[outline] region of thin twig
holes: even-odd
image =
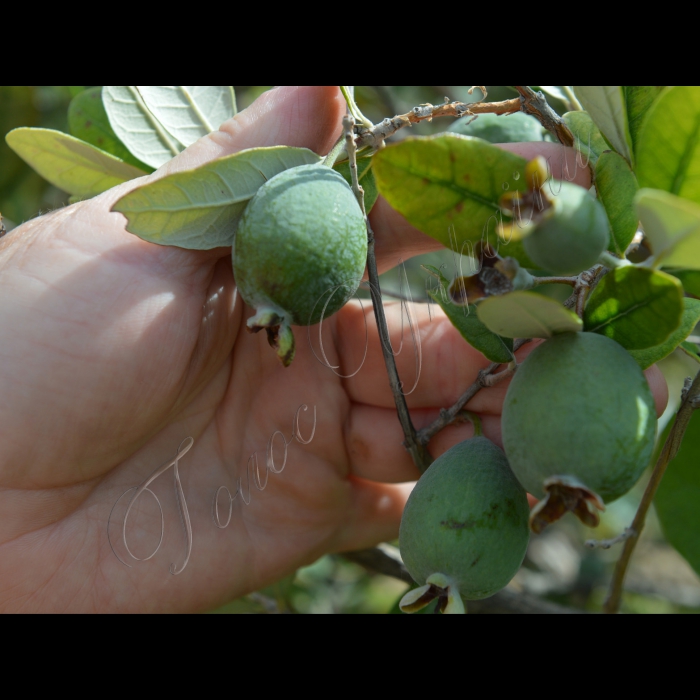
[[[360,128],[356,141],[358,150],[366,148],[378,148],[386,140],[402,129],[424,121],[431,121],[436,118],[447,117],[458,118],[483,114],[509,115],[522,111],[537,118],[544,127],[555,135],[560,142],[566,146],[573,146],[575,142],[573,134],[565,123],[548,104],[543,93],[535,93],[529,86],[514,86],[521,97],[499,102],[485,102],[467,103],[456,101],[440,105],[424,104],[416,107],[408,113],[384,120],[371,128]]]
[[[439,417],[432,424],[418,432],[418,440],[420,444],[427,445],[433,437],[457,420],[461,411],[482,389],[496,385],[500,381],[512,376],[514,369],[510,368],[497,375],[493,376],[502,364],[496,362],[480,372],[477,381],[471,386],[466,391],[450,409],[441,409]],[[514,342],[514,353],[532,340],[530,339],[519,339]]]
[[[368,147],[375,148],[402,129],[424,121],[431,121],[436,118],[447,117],[458,118],[488,113],[503,115],[520,112],[522,103],[518,97],[507,101],[490,103],[484,102],[472,103],[452,102],[441,105],[424,104],[416,107],[408,113],[384,120],[370,129],[362,130],[356,140],[358,150]]]
[[[509,590],[504,590],[489,599],[469,602],[468,611],[469,615],[478,614],[584,614],[579,611],[544,601],[525,593],[519,593]],[[383,544],[376,548],[344,554],[343,558],[359,565],[371,572],[397,579],[411,585],[415,585],[402,561],[398,549],[389,545]]]
[[[574,287],[577,285],[579,278],[577,277],[534,277],[534,287],[542,285],[554,284],[567,285]]]
[[[522,104],[522,111],[534,116],[539,120],[543,127],[555,135],[560,142],[565,146],[573,147],[575,143],[575,137],[567,125],[548,104],[545,96],[542,92],[536,93],[528,86],[514,86],[521,96]]]
[[[416,466],[422,474],[427,470],[433,460],[425,445],[419,442],[409,412],[396,365],[384,309],[375,252],[375,238],[364,206],[364,192],[359,183],[357,168],[357,154],[354,138],[354,120],[350,115],[346,115],[343,122],[346,136],[346,148],[348,153],[354,191],[365,217],[368,235],[368,253],[367,264],[374,311],[390,385],[396,406],[397,412],[405,437],[404,445],[411,455]]]
[[[614,614],[618,612],[620,607],[625,576],[632,556],[640,536],[644,529],[647,515],[663,477],[670,462],[676,457],[693,414],[696,409],[695,405],[700,397],[700,374],[699,372],[689,389],[684,395],[682,403],[677,415],[673,426],[659,457],[633,522],[630,529],[633,534],[625,542],[621,557],[617,564],[614,572],[609,594],[604,606],[605,613]]]

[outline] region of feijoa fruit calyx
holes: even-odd
[[[454,447],[435,461],[421,478],[408,500],[400,526],[400,550],[405,564],[412,577],[421,587],[406,594],[401,605],[405,612],[414,612],[436,598],[440,599],[446,612],[464,612],[463,600],[476,600],[491,596],[506,586],[517,572],[525,556],[529,538],[528,520],[529,510],[526,494],[514,476],[502,451],[485,437],[476,437]]]
[[[247,206],[236,234],[233,250],[234,277],[243,300],[257,311],[247,324],[252,333],[266,329],[270,343],[287,367],[294,358],[294,338],[290,325],[311,326],[335,313],[355,294],[365,269],[367,253],[367,233],[365,220],[354,194],[342,176],[323,164],[298,166],[278,174],[263,185]]]
[[[599,521],[598,510],[627,493],[638,480],[650,461],[654,447],[657,423],[654,400],[647,382],[639,366],[627,351],[613,340],[595,333],[566,333],[554,337],[535,349],[520,366],[508,389],[502,415],[502,432],[505,451],[514,474],[528,492],[542,499],[531,514],[531,528],[537,533],[569,511],[573,512],[587,525],[596,526]]]

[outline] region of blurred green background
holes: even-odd
[[[585,542],[590,538],[604,539],[618,536],[631,523],[646,479],[633,492],[608,508],[598,531],[587,530],[570,516],[532,541],[525,565],[511,585],[511,589],[525,591],[562,604],[592,611],[600,610],[619,547],[608,551],[587,549]],[[370,573],[338,556],[328,556],[271,588],[234,602],[215,612],[224,614],[335,613],[396,613],[396,604],[408,587],[399,581]],[[700,579],[678,553],[666,544],[654,514],[632,562],[622,611],[636,613],[700,612]],[[40,214],[65,205],[69,197],[47,183],[20,160],[1,139],[0,144],[0,210],[9,229]],[[73,96],[90,86],[0,86],[0,131],[4,134],[19,126],[37,126],[67,131],[67,108]],[[375,122],[426,102],[441,103],[445,98],[476,101],[481,94],[468,95],[469,86],[358,86],[357,99],[362,111]],[[447,277],[454,273],[460,263],[449,250],[409,261],[405,268],[414,300],[425,300],[425,277],[420,264],[445,265]],[[683,378],[695,370],[675,354],[663,362],[663,370],[671,386],[672,396],[679,396]],[[236,86],[241,110],[271,86]],[[404,133],[400,137],[446,131],[449,122],[424,123]],[[513,98],[517,93],[508,86],[489,86],[489,99],[496,100]],[[383,289],[403,293],[396,270],[384,276]],[[675,409],[672,405],[661,423],[667,424]],[[566,108],[555,100],[552,105],[561,112]]]

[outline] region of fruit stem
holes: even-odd
[[[537,286],[551,284],[556,284],[569,285],[573,287],[577,285],[578,281],[578,277],[533,277],[534,281],[533,286]]]
[[[459,413],[459,416],[471,422],[474,428],[474,437],[482,437],[484,436],[481,418],[476,414],[469,411],[464,410]]]
[[[368,253],[367,264],[370,288],[376,322],[381,342],[382,351],[397,412],[405,437],[404,445],[409,452],[418,470],[423,474],[434,460],[425,446],[419,442],[406,402],[393,353],[383,304],[375,251],[375,237],[364,205],[364,192],[359,183],[357,168],[357,152],[354,135],[354,120],[352,115],[346,115],[343,120],[343,124],[353,184],[353,189],[365,219],[368,236]]]
[[[599,259],[599,263],[612,270],[632,265],[632,263],[625,259],[621,259],[614,256],[608,252],[604,252]]]
[[[691,385],[689,390],[684,394],[682,403],[672,428],[659,457],[633,522],[630,528],[631,535],[625,542],[622,554],[615,568],[609,594],[604,606],[604,613],[609,614],[616,614],[620,607],[625,576],[637,543],[644,529],[647,515],[668,466],[671,461],[676,457],[693,414],[696,409],[696,404],[700,398],[700,373],[698,373]]]
[[[324,159],[323,164],[330,168],[333,168],[345,147],[345,135],[343,134],[338,140],[329,153]]]

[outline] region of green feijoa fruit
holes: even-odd
[[[522,112],[518,112],[511,115],[482,114],[476,118],[470,116],[459,119],[447,131],[469,136],[477,137],[492,143],[502,143],[535,142],[544,140],[543,128],[537,119]]]
[[[367,233],[365,220],[354,194],[342,176],[326,166],[320,164],[296,167],[280,173],[262,186],[245,210],[235,237],[233,252],[234,273],[238,289],[246,303],[257,311],[247,324],[251,331],[266,330],[270,341],[285,365],[290,365],[294,355],[294,340],[290,325],[306,326],[313,325],[337,312],[355,294],[365,269],[367,253]]]
[[[556,194],[551,199],[552,205],[543,215],[532,231],[523,241],[525,252],[540,268],[556,275],[571,275],[579,273],[593,266],[608,246],[610,235],[608,220],[603,206],[583,188],[568,182],[553,182],[552,186]]]
[[[526,494],[514,476],[502,451],[485,437],[476,437],[454,447],[435,461],[421,478],[408,500],[400,526],[400,550],[407,569],[418,584],[434,589],[449,590],[453,605],[460,605],[460,599],[475,600],[491,596],[506,586],[517,572],[525,556],[529,538],[528,520],[529,510]],[[413,596],[430,595],[430,591],[420,589]],[[419,609],[413,603],[402,606],[408,611]]]
[[[650,461],[654,447],[657,423],[654,399],[640,367],[627,351],[614,341],[597,333],[566,333],[555,337],[535,349],[520,366],[508,389],[502,413],[502,431],[505,450],[513,472],[527,491],[542,500],[531,515],[531,527],[538,532],[569,510],[591,526],[599,524],[597,510],[627,493],[638,480]]]

